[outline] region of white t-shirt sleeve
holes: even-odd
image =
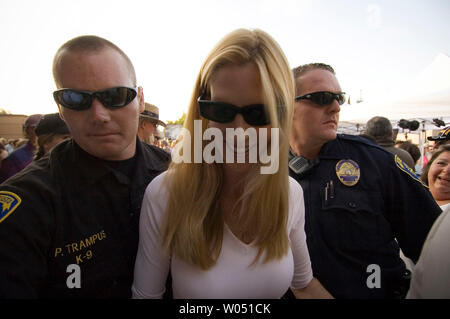
[[[170,267],[170,256],[164,253],[162,247],[162,225],[167,203],[167,191],[161,186],[166,174],[165,172],[155,178],[148,186],[145,192],[140,214],[139,235],[139,242],[134,272],[134,281],[132,287],[132,296],[137,299],[146,298],[162,298],[165,291],[165,286],[167,277]]]
[[[450,239],[450,206],[437,218],[426,239],[420,256],[413,273],[409,292],[406,299],[446,299],[450,298],[450,255],[448,251]]]
[[[310,258],[307,246],[306,235],[304,228],[305,222],[305,212],[303,191],[300,185],[293,178],[289,177],[290,189],[289,199],[290,213],[289,237],[294,261],[294,274],[291,287],[297,289],[301,289],[307,286],[313,278],[313,275]]]

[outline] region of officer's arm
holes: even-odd
[[[390,181],[385,181],[388,188],[388,201],[387,218],[390,222],[394,235],[398,242],[404,254],[409,258],[416,262],[419,257],[425,239],[435,220],[441,212],[440,208],[436,203],[428,189],[411,170],[403,166],[396,158],[397,162],[391,163],[389,168],[390,174]]]
[[[27,187],[23,185],[16,187],[7,183],[0,186],[1,215],[0,230],[0,298],[37,298],[47,275],[47,256],[51,238],[50,233],[50,219],[48,215],[48,209],[42,199],[43,190],[32,186],[26,191],[21,187]]]

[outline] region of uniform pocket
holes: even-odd
[[[334,188],[334,194],[325,194],[324,190],[321,191],[322,203],[322,209],[319,223],[323,236],[326,237],[329,244],[337,249],[342,249],[348,251],[356,251],[360,252],[369,251],[379,248],[389,241],[391,231],[390,226],[383,214],[383,198],[379,192],[363,191],[357,188],[340,185]]]

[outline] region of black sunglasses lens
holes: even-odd
[[[112,88],[96,93],[96,95],[104,106],[111,108],[119,108],[129,104],[137,95],[136,91],[130,88],[124,87],[115,87],[117,88]]]
[[[328,105],[332,103],[335,97],[334,96],[334,95],[328,92],[319,92],[311,94],[311,100],[315,103],[321,105]]]
[[[235,117],[238,112],[242,113],[244,119],[248,124],[256,126],[266,125],[270,122],[266,114],[265,110],[264,105],[256,105],[246,106],[242,108],[237,109],[233,106],[225,103],[208,101],[200,100],[199,102],[200,112],[201,116],[209,120],[220,123],[228,123],[234,120]]]
[[[253,106],[249,106],[244,110],[242,112],[245,120],[248,124],[257,126],[270,124],[263,105],[255,105]]]
[[[318,92],[310,94],[310,100],[317,104],[322,106],[331,104],[334,100],[338,101],[339,105],[341,105],[345,103],[345,95],[342,93],[337,94],[329,92]]]
[[[200,102],[200,112],[202,116],[210,120],[215,122],[224,123],[231,122],[234,118],[236,114],[235,110],[229,106],[219,103],[204,102]]]
[[[122,107],[128,104],[136,97],[137,93],[135,89],[124,87],[115,87],[99,92],[86,92],[69,89],[64,89],[54,92],[54,98],[57,103],[74,110],[85,110],[90,108],[94,96],[98,98],[105,107],[112,108],[117,108]]]
[[[62,90],[54,92],[54,97],[56,102],[70,109],[77,110],[81,110],[89,108],[91,104],[91,97],[88,93],[79,92],[75,90],[65,89],[67,90]]]
[[[342,94],[338,94],[338,101],[340,105],[343,105],[345,103],[346,99],[345,94],[341,93]]]

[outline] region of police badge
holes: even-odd
[[[336,173],[338,178],[341,182],[342,183],[347,186],[353,186],[357,184],[360,178],[360,169],[358,164],[355,161],[348,159],[346,160],[340,160],[336,165]]]

